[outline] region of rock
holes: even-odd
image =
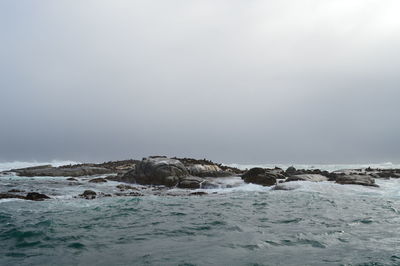
[[[165,157],[150,157],[148,158],[144,158],[141,162],[137,164],[135,169],[127,173],[123,176],[123,180],[129,182],[136,183],[144,185],[164,185],[170,187],[176,186],[182,178],[190,175],[184,165],[178,160],[174,159],[170,159]]]
[[[173,157],[172,159],[176,159],[182,162],[187,169],[188,169],[190,174],[194,176],[205,177],[223,177],[227,176],[240,175],[245,172],[237,168],[224,165],[215,163],[209,160],[204,159],[182,158]],[[196,167],[200,165],[201,166],[205,166],[206,169],[194,169],[190,167],[195,166]]]
[[[88,181],[91,183],[103,183],[107,182],[107,180],[103,178],[95,178]]]
[[[79,181],[75,178],[70,177],[72,178],[68,178],[65,180],[70,181]]]
[[[343,175],[338,175],[336,178],[336,183],[343,184],[353,184],[358,185],[369,186],[380,187],[376,184],[375,183],[375,179],[368,175],[354,175],[356,174],[350,175],[345,174]]]
[[[10,170],[9,172],[14,172],[20,176],[26,176],[30,177],[37,176],[68,176],[72,177],[85,176],[95,175],[108,174],[113,172],[112,170],[105,168],[86,166],[81,166],[73,168],[71,167],[54,167],[43,166],[39,167],[34,167]]]
[[[232,173],[227,171],[223,171],[220,167],[214,164],[215,165],[213,165],[193,164],[195,165],[191,165],[187,166],[188,171],[190,175],[200,177],[224,177],[231,176],[234,174]]]
[[[322,175],[318,174],[301,174],[299,175],[293,175],[287,178],[285,182],[296,181],[306,181],[317,182],[328,181],[328,178]]]
[[[195,196],[199,196],[208,195],[208,193],[203,191],[196,191],[198,192],[193,192],[188,195]]]
[[[28,200],[37,201],[42,201],[46,199],[50,199],[51,198],[47,196],[47,195],[35,192],[31,192],[27,194],[25,198]]]
[[[295,167],[291,166],[290,167],[289,166],[285,172],[287,176],[295,175],[297,171]]]
[[[0,193],[0,199],[18,198],[19,199],[26,199],[26,197],[24,196],[13,194],[4,193]]]
[[[186,177],[179,182],[178,186],[179,188],[183,188],[194,189],[201,188],[201,184],[206,181],[205,180],[201,178],[192,176],[188,176],[190,177]]]
[[[11,198],[15,198],[27,200],[38,201],[42,201],[45,199],[51,199],[47,195],[35,192],[30,192],[25,196],[13,194],[4,193],[0,193],[0,199]]]
[[[252,168],[244,174],[242,175],[242,179],[247,183],[252,183],[261,185],[266,186],[271,186],[276,184],[276,179],[281,177],[280,175],[270,170],[261,168]]]
[[[124,174],[120,174],[116,175],[111,175],[104,178],[105,179],[111,181],[124,182],[123,178]],[[134,172],[134,169],[133,170]]]
[[[97,193],[91,190],[86,190],[81,194],[79,196],[86,199],[95,199],[97,194]]]
[[[139,189],[128,185],[122,184],[118,185],[115,187],[122,191],[131,190],[139,190]]]

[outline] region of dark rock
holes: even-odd
[[[194,189],[201,188],[201,185],[205,180],[201,178],[192,176],[188,176],[190,177],[186,177],[181,180],[178,185],[179,188],[183,188]]]
[[[343,184],[353,184],[358,185],[369,186],[380,187],[376,184],[375,183],[375,179],[368,175],[360,176],[362,175],[350,175],[347,174],[343,175],[338,175],[336,178],[336,183]]]
[[[68,176],[72,177],[85,176],[96,175],[107,174],[112,173],[112,170],[105,168],[86,166],[81,166],[73,168],[59,167],[49,167],[41,166],[43,167],[27,168],[11,170],[10,172],[14,172],[20,176],[26,176],[30,177],[37,176]]]
[[[247,183],[252,183],[261,185],[266,186],[271,186],[276,184],[276,179],[281,177],[280,175],[270,170],[262,168],[252,168],[244,174],[242,175],[242,179]]]
[[[70,177],[72,178],[68,178],[65,180],[70,181],[79,181],[75,178]]]
[[[287,176],[295,175],[297,171],[295,167],[291,166],[290,167],[289,166],[285,172]]]
[[[124,174],[120,174],[116,175],[111,175],[104,178],[105,179],[111,181],[124,182],[123,178]],[[134,171],[134,170],[135,169],[131,170]]]
[[[86,199],[95,199],[97,194],[97,193],[91,190],[86,190],[81,194],[79,196]]]
[[[0,193],[0,199],[18,198],[19,199],[26,199],[26,197],[24,196],[13,194],[4,193]]]
[[[129,182],[136,183],[144,185],[164,185],[170,187],[176,186],[182,178],[190,175],[184,165],[179,161],[175,159],[171,159],[164,157],[150,157],[148,158],[144,158],[141,162],[137,164],[135,169],[127,173],[123,176],[123,180]]]
[[[89,180],[90,183],[103,183],[107,182],[107,180],[103,178],[97,178]]]
[[[287,178],[286,181],[286,182],[295,181],[308,181],[315,182],[328,181],[328,178],[322,175],[318,174],[302,174],[298,175],[293,175]]]
[[[195,196],[193,195],[199,196],[208,195],[208,193],[203,191],[196,191],[198,192],[193,192],[188,195],[192,195]]]
[[[42,201],[46,199],[50,199],[51,198],[47,196],[47,195],[35,192],[31,192],[27,194],[26,197],[27,200],[38,201]]]

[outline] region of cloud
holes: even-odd
[[[1,44],[0,50],[1,92],[0,118],[4,126],[0,132],[0,160],[42,159],[103,160],[159,154],[202,157],[229,162],[359,162],[400,160],[400,153],[394,149],[400,127],[395,123],[399,108],[396,102],[400,95],[397,70],[400,62],[398,54],[400,20],[395,12],[400,5],[395,1],[292,1],[234,1],[87,1],[72,3],[68,1],[4,1],[0,4]]]

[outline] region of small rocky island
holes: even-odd
[[[115,187],[120,191],[118,193],[110,194],[98,193],[92,190],[85,190],[78,197],[92,199],[99,197],[122,196],[142,196],[141,190],[162,191],[179,188],[188,192],[184,195],[207,195],[207,189],[219,188],[222,180],[231,177],[240,177],[246,183],[251,183],[264,186],[270,186],[275,190],[289,190],[294,189],[287,183],[295,181],[325,182],[329,181],[345,185],[349,184],[376,187],[375,179],[400,178],[400,169],[352,169],[330,172],[317,169],[297,169],[290,167],[286,170],[277,167],[272,169],[262,168],[254,168],[246,170],[242,170],[213,162],[205,159],[201,160],[186,158],[168,158],[164,156],[152,156],[140,160],[134,160],[114,161],[97,164],[80,164],[55,167],[48,165],[9,170],[0,173],[0,175],[13,175],[31,177],[69,177],[65,179],[72,184],[80,182],[79,177],[90,183],[103,183],[114,181],[121,183]],[[15,198],[28,200],[41,201],[51,197],[37,192],[28,192],[12,189],[7,192],[0,193],[0,199],[7,198]],[[200,191],[192,191],[196,189],[203,189]]]

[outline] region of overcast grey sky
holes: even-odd
[[[262,0],[200,0],[87,1],[53,0],[28,1],[2,0],[0,6],[0,161],[66,159],[92,161],[142,157],[157,154],[207,158],[224,162],[261,163],[313,163],[400,162],[400,74],[400,2],[395,0]]]

